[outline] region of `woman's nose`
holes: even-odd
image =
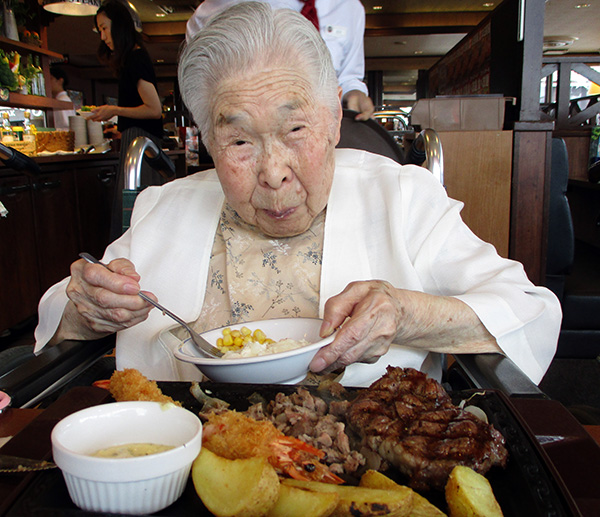
[[[293,173],[290,164],[288,153],[276,146],[272,146],[263,150],[263,154],[259,163],[259,174],[258,178],[259,182],[262,186],[267,186],[274,189],[278,189],[285,183],[290,181]]]

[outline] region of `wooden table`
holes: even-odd
[[[17,409],[9,408],[0,415],[0,437],[13,436],[10,440],[0,448],[0,453],[34,459],[51,460],[51,448],[50,435],[53,428],[61,419],[70,414],[81,409],[102,403],[110,397],[108,391],[99,388],[89,387],[79,387],[73,389],[44,410],[32,409]],[[0,477],[0,516],[4,514],[24,488],[31,482],[37,473],[33,472],[28,474],[8,475]]]
[[[519,398],[512,398],[511,402],[518,412],[524,424],[539,441],[557,475],[561,478],[583,516],[600,516],[600,447],[598,441],[600,434],[600,426],[581,426],[572,414],[560,403],[552,400]]]
[[[585,425],[584,428],[592,437],[600,446],[600,425]]]
[[[0,447],[6,443],[7,439],[17,434],[35,418],[42,413],[42,409],[23,409],[7,408],[0,416]]]

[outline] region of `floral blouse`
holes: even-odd
[[[205,299],[200,316],[191,326],[197,331],[201,332],[242,322],[284,317],[318,317],[320,278],[322,259],[325,211],[318,215],[308,230],[297,236],[285,238],[272,238],[256,232],[254,227],[244,222],[226,202],[223,207],[211,254]]]

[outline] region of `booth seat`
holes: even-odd
[[[553,290],[562,303],[563,319],[556,357],[563,358],[593,358],[600,355],[600,249],[576,239],[567,193],[569,175],[567,150],[564,140],[557,138],[552,139],[552,155],[546,280],[546,286]]]

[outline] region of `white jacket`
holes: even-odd
[[[527,278],[521,264],[498,256],[493,246],[478,239],[460,219],[461,203],[447,197],[444,189],[427,170],[414,166],[400,166],[389,159],[362,151],[339,148],[336,152],[336,168],[326,216],[321,277],[320,316],[327,299],[343,290],[350,281],[378,279],[386,280],[396,287],[459,298],[473,309],[504,352],[536,383],[540,381],[554,356],[561,319],[560,303],[548,289],[534,286]],[[128,257],[135,265],[143,289],[153,292],[164,305],[187,321],[194,321],[199,315],[203,304],[210,254],[224,196],[215,173],[211,170],[176,180],[161,187],[149,187],[137,198],[130,229],[107,249],[103,260],[107,262],[118,257]],[[119,333],[117,340],[117,365],[119,369],[134,367],[154,380],[193,380],[200,376],[195,367],[177,360],[170,349],[177,343],[159,338],[162,330],[173,326],[172,320],[153,309],[145,322]],[[365,387],[383,374],[388,364],[414,367],[440,378],[440,355],[393,345],[389,352],[373,365],[356,364],[346,368],[343,384]],[[40,302],[36,352],[55,334],[67,300],[66,279],[48,290]]]

